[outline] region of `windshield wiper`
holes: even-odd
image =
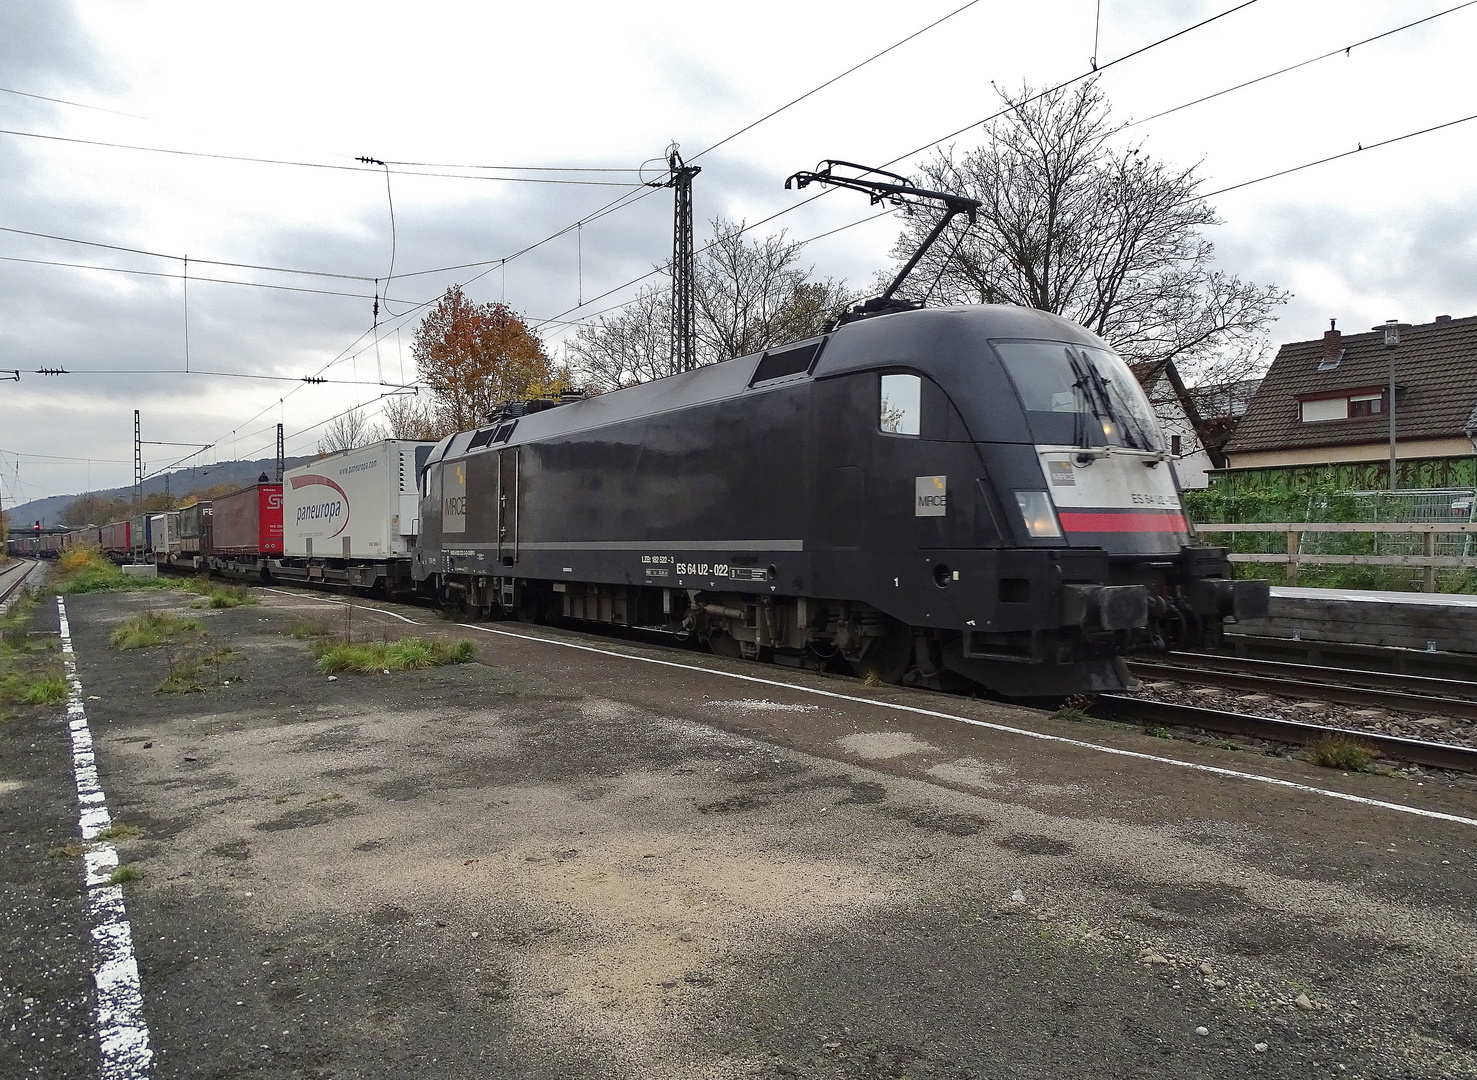
[[[1129,446],[1136,449],[1142,449],[1128,428],[1117,415],[1112,404],[1111,393],[1106,381],[1090,357],[1084,357],[1084,362],[1088,370],[1091,381],[1105,408],[1107,420],[1119,431],[1124,442]]]
[[[1067,361],[1075,377],[1073,385],[1074,394],[1079,394],[1097,417],[1097,412],[1087,375],[1080,367],[1078,360],[1069,348],[1064,350]],[[1091,445],[1088,438],[1087,428],[1082,410],[1077,408],[1074,400],[1073,415],[1073,444],[1082,449],[1088,449]]]

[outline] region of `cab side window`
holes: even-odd
[[[908,436],[919,436],[921,428],[921,415],[922,381],[919,376],[908,374],[885,374],[880,377],[879,412],[879,429],[884,433]]]

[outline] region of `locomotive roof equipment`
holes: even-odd
[[[785,180],[785,188],[803,189],[811,183],[820,183],[862,192],[868,195],[872,206],[885,202],[911,210],[914,201],[931,201],[943,204],[945,213],[881,295],[867,300],[842,317],[837,325],[872,315],[914,309],[924,306],[924,302],[912,302],[896,298],[895,294],[924,255],[940,237],[952,220],[960,214],[965,214],[971,226],[976,222],[981,201],[951,193],[920,188],[907,177],[886,170],[828,158],[814,171],[799,171]],[[860,176],[836,175],[833,170],[839,166],[862,171]],[[891,177],[891,181],[868,178],[873,175]]]

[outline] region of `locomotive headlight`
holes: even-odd
[[[1016,491],[1015,497],[1023,517],[1028,535],[1034,538],[1059,538],[1062,534],[1049,495],[1046,491]]]

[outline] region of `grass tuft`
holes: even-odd
[[[142,876],[141,871],[135,866],[130,864],[120,866],[114,870],[107,880],[108,885],[115,886],[139,880]]]
[[[462,639],[452,642],[408,636],[393,642],[375,642],[360,644],[320,641],[316,644],[317,670],[325,674],[344,672],[367,674],[467,663],[475,659],[475,648],[470,640]]]
[[[289,626],[287,632],[289,636],[297,640],[312,640],[331,636],[333,632],[329,627],[325,619],[314,619],[300,618],[293,621]]]
[[[175,582],[165,578],[145,579],[126,575],[96,547],[78,546],[63,551],[54,565],[53,587],[58,594],[67,595],[104,591],[128,591],[175,588]]]
[[[1070,706],[1065,706],[1053,712],[1053,718],[1074,723],[1083,723],[1089,720],[1088,714],[1082,709]]]
[[[1368,745],[1348,736],[1332,734],[1325,736],[1308,748],[1307,755],[1309,761],[1319,766],[1346,771],[1364,771],[1378,756],[1378,752]]]
[[[109,646],[123,650],[157,647],[166,644],[177,644],[185,640],[193,640],[204,632],[202,625],[197,619],[181,617],[167,612],[148,611],[126,622],[109,636]]]
[[[1145,732],[1148,736],[1162,739],[1171,740],[1175,739],[1172,733],[1168,728],[1161,726],[1150,726],[1145,729]]]
[[[116,823],[100,831],[97,835],[97,839],[103,841],[115,841],[137,839],[143,835],[143,830],[139,827],[121,823]]]
[[[227,647],[207,650],[188,648],[170,656],[168,674],[155,689],[158,693],[201,693],[230,681],[235,681],[241,677],[236,670],[222,670],[222,666],[242,660],[242,654]]]
[[[88,846],[80,840],[73,840],[50,848],[47,853],[47,857],[55,859],[80,857],[88,850]]]
[[[59,673],[36,676],[20,691],[20,702],[31,705],[44,706],[57,705],[66,701],[68,688],[65,677]]]
[[[191,606],[216,609],[231,608],[259,603],[259,598],[244,586],[218,583],[206,576],[199,576],[184,584],[184,589],[198,594],[201,598]]]

